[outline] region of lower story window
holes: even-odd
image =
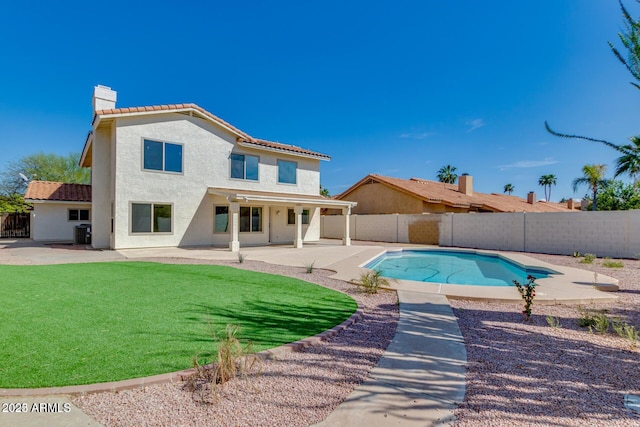
[[[296,215],[294,210],[292,209],[288,209],[287,214],[287,224],[290,225],[295,225],[295,219]],[[308,209],[304,209],[302,213],[302,219],[301,224],[305,225],[310,223],[309,222],[309,211]]]
[[[263,232],[263,222],[262,207],[255,207],[241,206],[239,212],[239,232]],[[229,218],[229,206],[215,206],[215,227],[214,229],[216,233],[224,233],[228,232]]]
[[[168,204],[154,203],[132,203],[131,208],[131,233],[170,233],[172,230],[172,205]]]
[[[87,209],[69,209],[68,212],[68,221],[88,221],[90,218],[89,210]]]

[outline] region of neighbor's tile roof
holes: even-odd
[[[414,178],[409,180],[372,174],[366,177],[337,197],[341,198],[345,197],[359,186],[371,181],[383,183],[400,191],[407,193],[431,203],[441,203],[448,206],[463,208],[479,208],[490,211],[499,212],[572,212],[563,204],[541,201],[531,204],[521,197],[492,193],[491,194],[475,192],[471,195],[466,195],[458,191],[458,185]]]
[[[91,185],[83,184],[73,184],[57,182],[43,181],[31,181],[27,188],[24,198],[30,200],[57,201],[91,202]]]
[[[173,104],[150,106],[96,110],[96,117],[106,117],[112,115],[135,113],[146,113],[163,112],[175,110],[195,110],[207,118],[220,125],[229,129],[238,136],[238,142],[258,146],[257,148],[263,147],[316,157],[327,159],[331,158],[327,155],[291,145],[268,141],[254,138],[213,114],[193,103],[185,104]]]

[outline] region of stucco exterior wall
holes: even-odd
[[[91,209],[91,203],[60,203],[49,202],[45,203],[33,203],[34,208],[31,214],[31,236],[34,241],[44,241],[73,242],[74,236],[75,226],[83,224],[91,223],[92,212],[90,212],[90,221],[68,221],[68,209]]]
[[[110,245],[114,248],[160,247],[200,245],[228,245],[229,237],[214,233],[214,205],[219,204],[229,205],[225,199],[219,200],[206,192],[209,187],[217,187],[297,194],[317,195],[319,191],[319,160],[309,159],[241,147],[236,147],[235,136],[202,119],[180,114],[162,115],[162,121],[158,117],[118,118],[112,130],[112,138],[96,135],[93,162],[95,186],[93,192],[95,208],[101,210],[99,217],[99,244],[104,245],[104,231],[108,230],[107,239],[109,243],[111,200],[114,205],[115,233],[111,236]],[[172,205],[172,233],[131,233],[131,203],[159,203]],[[182,174],[143,170],[143,139],[182,144],[183,167]],[[259,182],[230,179],[230,157],[231,151],[259,156]],[[261,205],[263,209],[263,233],[240,233],[240,244],[263,244],[269,242],[269,210],[267,205]],[[277,159],[297,161],[297,181],[295,185],[277,183]],[[319,218],[309,226],[308,237],[319,236]],[[102,149],[106,140],[113,141],[107,150]],[[112,177],[112,186],[104,184]],[[105,158],[110,168],[104,170]]]
[[[401,214],[414,213],[421,213],[423,210],[423,201],[417,198],[393,189],[383,184],[377,183],[371,183],[360,186],[346,196],[349,201],[353,201],[359,204],[351,210],[353,214],[390,214],[397,213]]]
[[[98,248],[106,248],[110,247],[111,239],[111,203],[113,199],[112,192],[112,133],[110,127],[103,127],[94,131],[94,137],[92,151],[92,165],[91,172],[92,194],[92,246]]]

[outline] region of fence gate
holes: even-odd
[[[0,213],[0,238],[30,238],[30,213]]]

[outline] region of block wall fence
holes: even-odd
[[[583,253],[595,253],[598,257],[637,258],[640,254],[640,210],[614,211],[551,213],[509,213],[427,214],[351,215],[350,226],[351,239],[388,242],[431,244],[435,245],[485,249],[570,255],[577,251]],[[327,238],[342,238],[343,216],[321,216],[321,236]]]

